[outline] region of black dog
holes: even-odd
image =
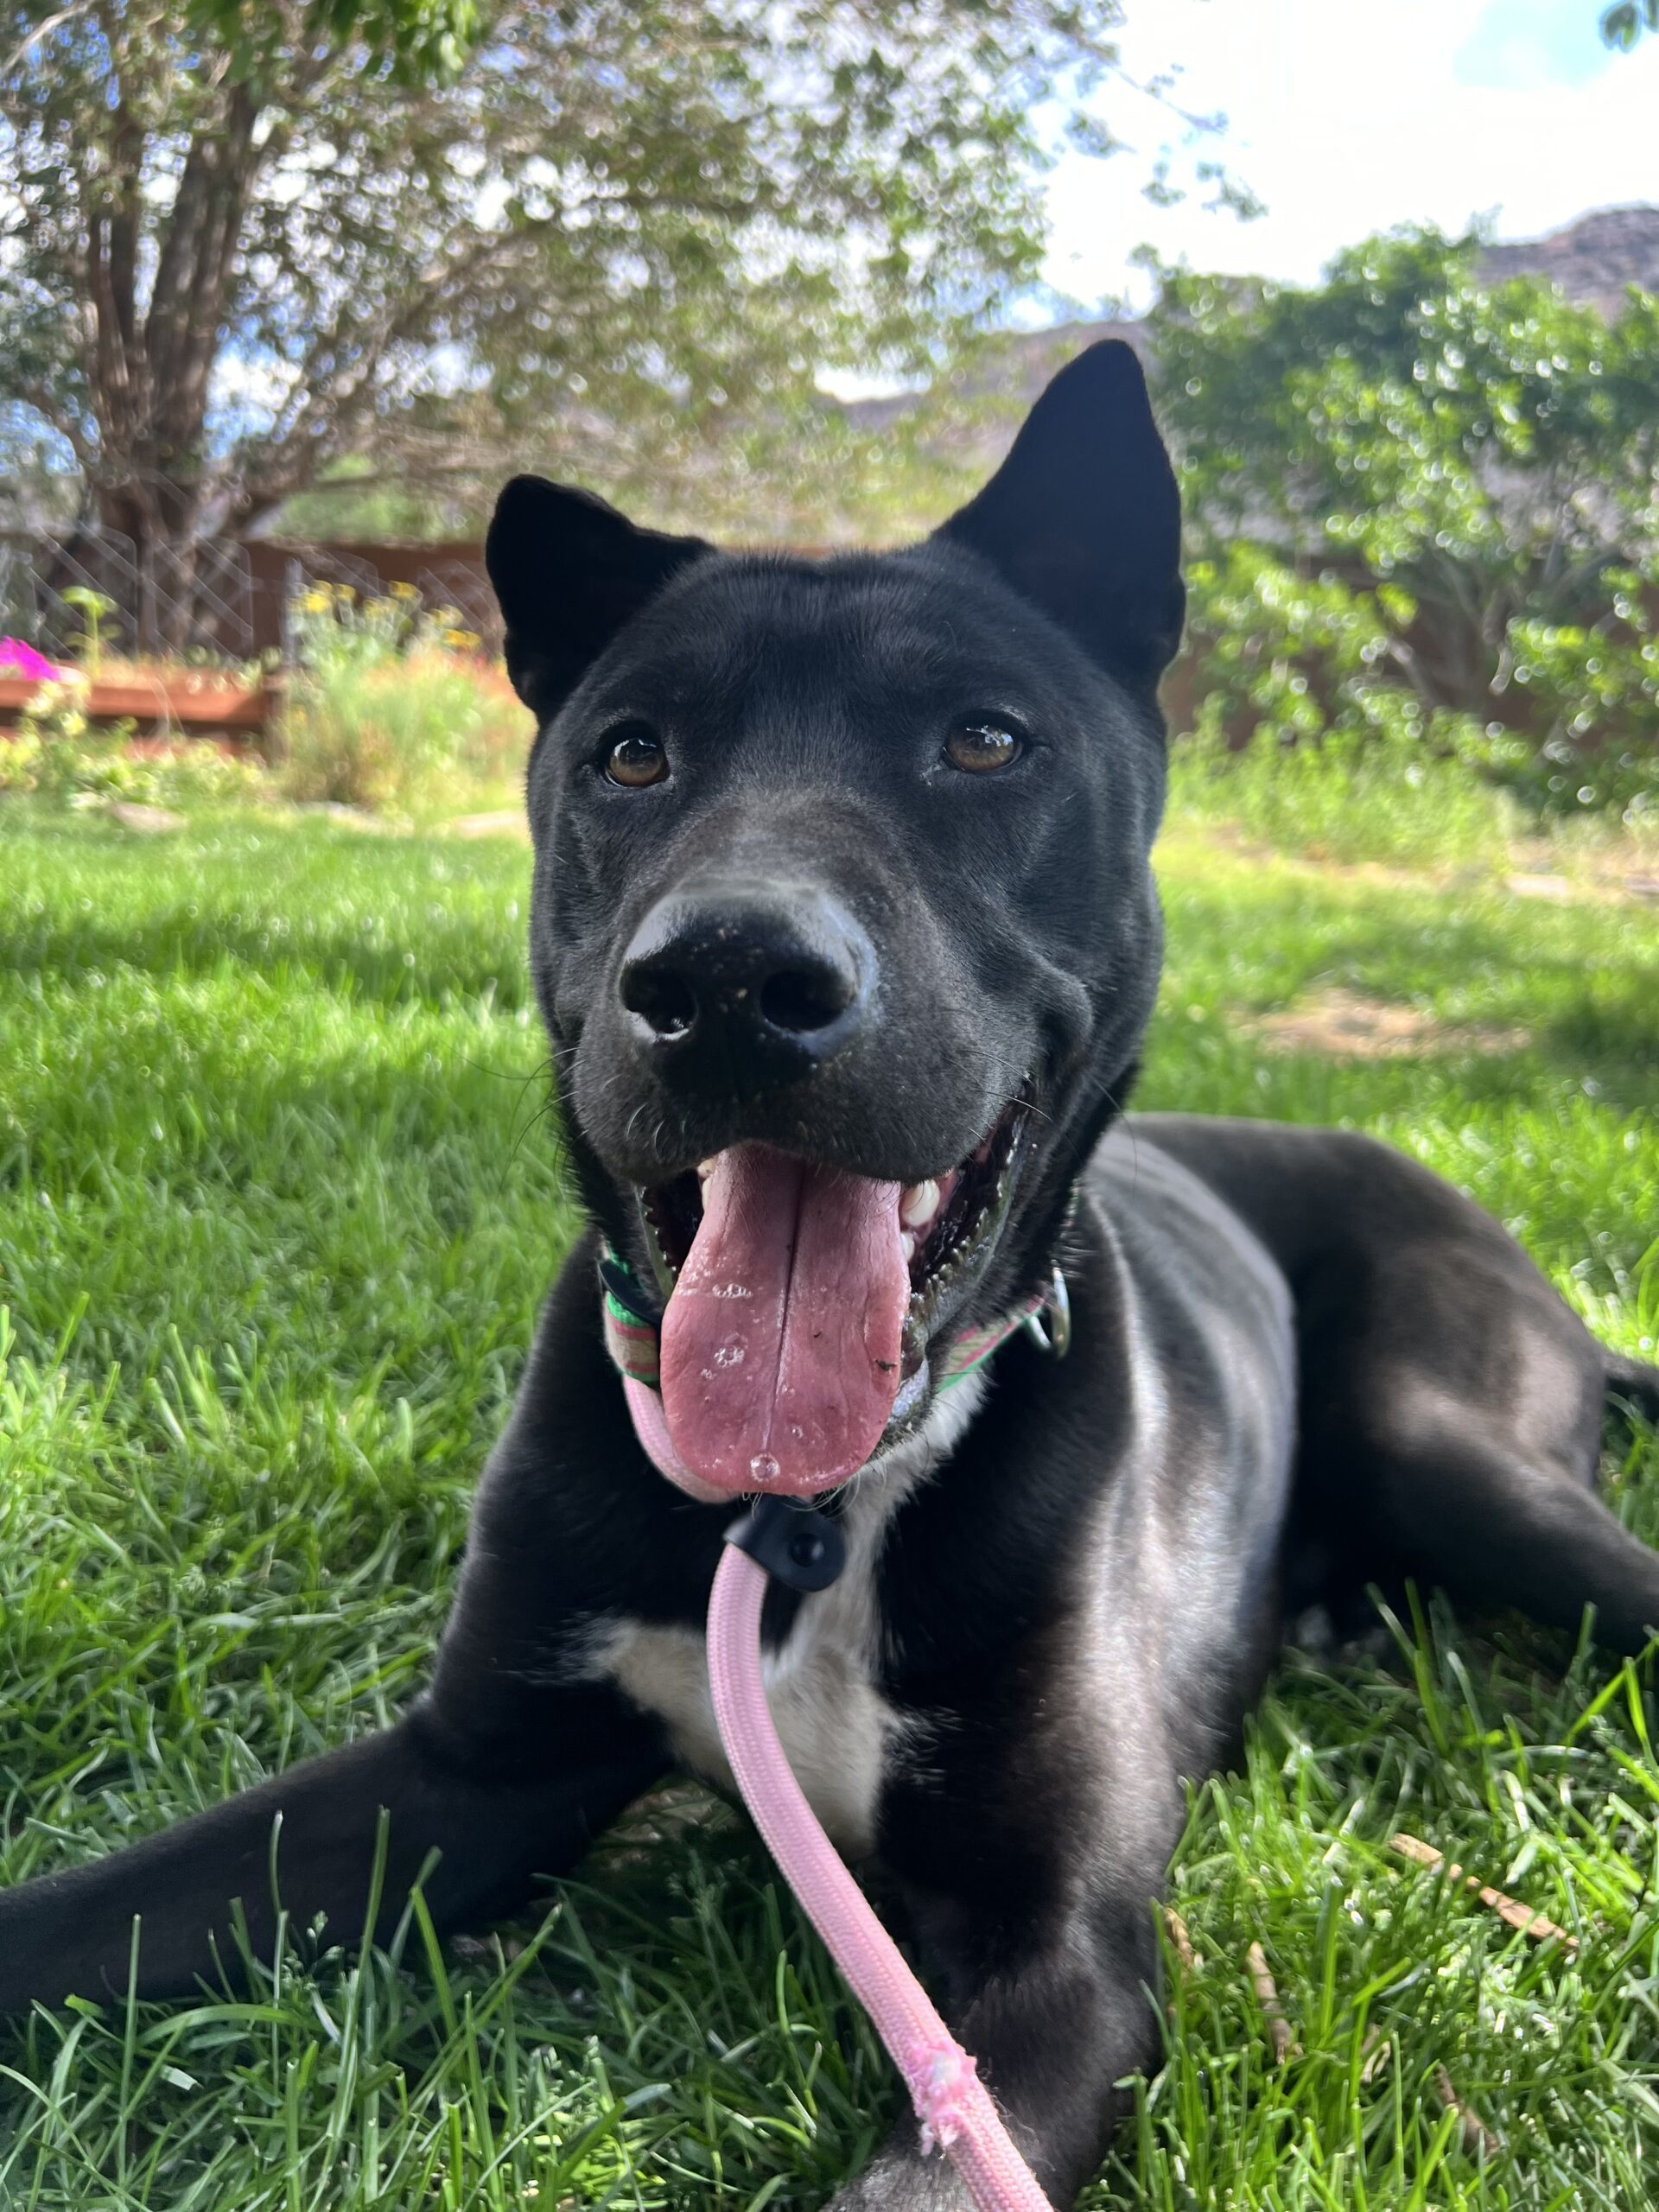
[[[1659,1564],[1592,1495],[1608,1382],[1659,1408],[1659,1371],[1611,1361],[1493,1223],[1415,1165],[1359,1136],[1160,1116],[1118,1122],[1159,980],[1161,925],[1148,863],[1166,779],[1155,685],[1181,631],[1178,494],[1132,355],[1100,346],[1054,381],[989,486],[922,547],[820,562],[741,556],[637,530],[601,502],[529,479],[507,487],[489,539],[514,679],[541,725],[528,775],[537,859],[531,955],[591,1230],[551,1292],[512,1417],[484,1476],[457,1600],[427,1690],[400,1724],[100,1863],[32,1883],[0,1900],[0,2005],[124,1988],[132,1916],[143,1915],[142,1994],[180,1993],[230,1955],[231,1900],[270,1942],[273,1816],[282,1899],[296,1925],[360,1926],[380,1808],[390,1813],[389,1921],[435,1847],[429,1904],[448,1927],[508,1910],[676,1760],[717,1777],[700,1624],[732,1494],[834,1489],[851,1564],[830,1592],[769,1602],[775,1707],[797,1768],[838,1840],[876,1857],[907,1896],[937,1992],[1058,2203],[1100,2158],[1116,2080],[1154,2055],[1153,1899],[1183,1819],[1183,1783],[1226,1754],[1294,1608],[1351,1609],[1368,1583],[1411,1576],[1571,1629],[1592,1605],[1599,1636],[1629,1652],[1659,1623]],[[602,1253],[613,1293],[662,1331],[660,1411],[690,1498],[646,1459],[607,1354],[594,1268]],[[957,2188],[904,2129],[848,2201],[907,2209]],[[1058,1271],[1072,1314],[1066,1359],[1020,1336],[942,1391],[963,1346],[1042,1294],[1059,1333]]]

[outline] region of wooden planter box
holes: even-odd
[[[121,670],[95,680],[86,691],[84,709],[91,721],[105,724],[130,720],[145,731],[175,729],[187,733],[213,731],[246,739],[262,738],[274,726],[281,696],[281,679],[264,676],[250,683],[238,677],[207,670],[161,668]],[[42,687],[38,679],[0,672],[0,724],[10,724]]]

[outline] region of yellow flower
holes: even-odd
[[[333,603],[327,590],[313,589],[303,595],[299,603],[302,612],[317,613],[327,611]]]
[[[417,601],[421,595],[416,586],[405,581],[394,581],[388,585],[387,588],[390,594],[395,598],[406,601]]]
[[[482,640],[478,633],[465,629],[451,628],[444,631],[442,634],[443,644],[454,650],[469,652],[477,650]]]

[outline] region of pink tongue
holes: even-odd
[[[870,1458],[890,1417],[899,1382],[901,1335],[910,1290],[899,1217],[899,1186],[815,1167],[757,1144],[721,1152],[702,1187],[704,1217],[669,1303],[661,1333],[661,1392],[674,1449],[696,1475],[732,1494],[756,1489],[808,1495],[847,1478]]]

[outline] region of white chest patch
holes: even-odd
[[[803,1599],[785,1643],[764,1659],[764,1676],[769,1707],[791,1768],[818,1819],[838,1847],[857,1857],[874,1848],[879,1795],[888,1759],[902,1747],[903,1725],[876,1687],[882,1631],[874,1579],[888,1523],[902,1499],[952,1451],[965,1432],[983,1395],[984,1377],[976,1371],[963,1377],[931,1409],[920,1428],[852,1484],[842,1521],[849,1551],[843,1572],[830,1590]],[[734,1788],[714,1718],[703,1630],[613,1617],[593,1624],[586,1675],[613,1682],[630,1700],[663,1720],[677,1757],[690,1770],[728,1791]]]

